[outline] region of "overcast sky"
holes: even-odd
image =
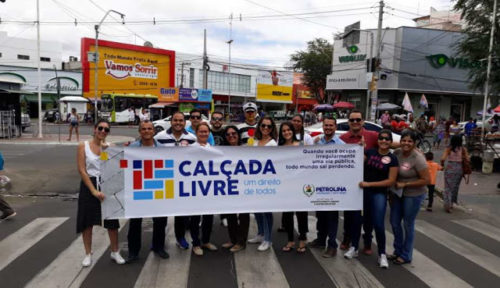
[[[321,37],[333,42],[333,34],[343,31],[343,27],[361,20],[361,28],[377,28],[378,1],[359,0],[355,1],[343,0],[216,0],[165,0],[40,0],[41,40],[60,41],[63,45],[63,56],[65,61],[71,54],[80,58],[80,38],[85,37],[95,38],[94,25],[101,20],[108,9],[114,9],[126,15],[124,26],[116,14],[110,14],[101,28],[100,39],[142,45],[146,40],[152,42],[155,47],[202,55],[203,47],[203,29],[207,30],[209,55],[227,57],[230,21],[229,16],[233,13],[232,30],[232,58],[236,61],[272,66],[282,66],[288,61],[290,54],[306,48],[306,42],[316,38]],[[36,39],[36,0],[8,0],[0,5],[0,31],[7,31],[9,36]],[[383,27],[415,26],[412,20],[420,15],[428,15],[431,6],[439,10],[449,10],[454,6],[451,0],[394,0],[385,2],[387,7]],[[9,44],[0,42],[0,46]],[[153,17],[157,23],[153,24]]]

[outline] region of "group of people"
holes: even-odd
[[[210,124],[201,121],[201,111],[193,109],[190,113],[191,126],[187,128],[183,113],[175,112],[171,118],[171,127],[155,135],[153,124],[149,121],[142,121],[139,126],[139,138],[129,147],[199,146],[203,147],[218,146],[286,146],[356,144],[363,145],[365,153],[363,181],[358,184],[364,191],[363,211],[344,211],[343,240],[339,248],[346,251],[343,257],[350,259],[358,256],[362,226],[364,231],[362,252],[368,255],[372,254],[371,242],[374,229],[378,248],[378,266],[388,268],[390,260],[395,264],[411,263],[414,239],[415,219],[425,198],[430,180],[428,164],[424,155],[414,147],[417,135],[413,130],[403,130],[400,143],[394,143],[391,131],[386,129],[377,132],[365,130],[362,111],[353,110],[348,114],[349,131],[339,137],[336,133],[336,119],[330,116],[323,117],[323,134],[314,139],[304,131],[304,118],[299,114],[277,127],[273,118],[267,116],[256,118],[257,108],[256,103],[248,102],[243,107],[245,123],[224,126],[224,115],[219,112],[212,112]],[[109,145],[105,140],[110,130],[109,122],[101,120],[95,124],[94,139],[80,144],[78,151],[78,168],[82,178],[78,207],[77,232],[82,232],[86,255],[82,263],[83,267],[91,265],[92,226],[101,224],[100,202],[105,196],[96,185],[99,174],[99,153]],[[282,225],[288,237],[288,241],[282,248],[283,253],[295,250],[299,253],[306,253],[307,247],[324,249],[323,257],[330,258],[337,254],[338,211],[317,211],[317,238],[307,244],[308,222],[307,212],[288,211],[282,213]],[[273,213],[255,213],[258,234],[249,236],[250,213],[242,213],[225,215],[228,223],[228,241],[221,246],[235,253],[246,248],[247,244],[258,244],[257,251],[269,250],[272,244]],[[188,250],[190,246],[185,237],[186,230],[190,230],[192,251],[195,255],[202,256],[206,250],[215,251],[219,248],[210,241],[214,215],[176,216],[174,222],[177,247]],[[128,234],[129,255],[127,261],[123,259],[118,250],[118,220],[104,220],[104,227],[108,229],[111,246],[111,258],[118,264],[137,261],[141,244],[141,219],[131,219]],[[153,217],[152,249],[159,257],[167,259],[169,255],[164,246],[167,217]],[[385,250],[385,229],[384,224],[387,202],[390,206],[390,221],[394,235],[393,253],[388,256]],[[295,242],[294,213],[298,223],[298,246]],[[458,158],[452,147],[447,157],[450,162]]]

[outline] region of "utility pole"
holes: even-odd
[[[41,86],[41,74],[40,53],[40,17],[39,0],[37,0],[37,66],[38,88],[38,129],[39,131],[38,136],[39,138],[43,138],[42,126],[42,118],[43,120],[42,111],[42,107]]]
[[[203,89],[208,89],[208,71],[209,69],[207,52],[206,35],[206,29],[204,29],[204,42],[203,61]]]
[[[376,42],[376,62],[374,74],[372,81],[378,81],[380,72],[378,67],[380,63],[381,49],[381,38],[384,8],[384,1],[382,0],[379,3],[379,13],[377,33]],[[372,90],[370,115],[370,119],[375,120],[375,114],[377,106],[378,98],[378,85],[375,84],[374,91]]]
[[[185,63],[183,61],[181,64],[181,81],[180,88],[183,88],[184,84],[184,67]]]
[[[56,78],[56,85],[58,101],[58,105],[60,105],[60,80],[57,73],[57,68],[55,64],[53,66]],[[57,125],[58,127],[58,138],[59,142],[61,142],[61,138],[60,127],[62,125]],[[60,116],[61,117],[60,109],[59,108],[61,107],[58,107],[58,113]],[[58,122],[60,120],[56,118],[56,122]],[[59,124],[61,123],[56,123]]]
[[[489,86],[491,70],[492,59],[494,39],[496,22],[497,4],[497,0],[494,0],[494,4],[492,14],[492,26],[490,36],[490,41],[489,45],[487,69],[486,77],[485,90],[483,108],[482,122],[481,135],[481,140],[483,141],[484,134],[485,130],[485,119],[487,107],[489,92]]]
[[[230,26],[229,33],[229,39],[226,43],[228,44],[229,49],[229,53],[228,72],[228,115],[230,115],[231,111],[231,73],[231,45],[233,41],[232,36],[232,25],[233,15],[231,12],[230,16],[230,20],[229,25]]]

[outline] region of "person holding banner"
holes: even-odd
[[[185,130],[185,120],[184,115],[181,111],[177,111],[172,115],[171,120],[171,127],[167,130],[162,131],[154,137],[162,146],[187,146],[192,144],[196,142],[196,136],[190,133]],[[174,224],[175,228],[175,234],[177,242],[177,246],[182,249],[188,249],[189,245],[185,238],[185,234],[187,217],[183,216],[176,216]]]
[[[153,217],[153,233],[151,250],[161,258],[168,259],[169,255],[165,250],[165,231],[167,224],[167,217]],[[127,237],[129,254],[128,255],[127,263],[131,263],[136,261],[141,247],[141,234],[142,218],[132,218],[130,220],[128,233]],[[148,120],[139,122],[139,129],[140,139],[129,144],[128,147],[149,147],[154,148],[160,145],[157,140],[154,139],[154,130],[153,123]]]
[[[257,222],[258,230],[258,234],[253,238],[248,240],[248,242],[254,244],[261,243],[258,248],[258,251],[264,251],[268,250],[271,246],[271,241],[273,221],[273,214],[270,212],[263,213],[255,213],[255,217]],[[259,121],[257,125],[258,128],[255,134],[255,139],[258,140],[254,142],[252,146],[278,146],[276,141],[277,137],[276,125],[273,119],[268,116],[263,116]]]
[[[101,152],[110,145],[105,141],[110,129],[110,125],[108,121],[104,120],[99,120],[94,127],[94,135],[91,141],[86,141],[79,144],[77,154],[77,165],[81,178],[80,189],[78,201],[77,222],[77,233],[82,233],[82,237],[86,255],[82,262],[82,267],[88,267],[92,265],[92,230],[94,225],[101,225],[102,220],[101,213],[101,202],[104,200],[105,194],[98,190],[97,181],[100,176],[101,156]],[[118,232],[119,224],[118,220],[104,220],[104,228],[108,229],[108,233],[111,246],[111,259],[118,264],[123,264],[126,262],[119,253],[118,238]]]
[[[304,145],[314,145],[314,141],[312,137],[304,131],[304,124],[303,126],[304,121],[303,117],[301,114],[298,114],[294,115],[291,121],[292,124],[296,133],[296,137],[299,141],[303,141]]]
[[[246,244],[248,236],[250,217],[250,213],[241,213],[237,214],[227,214],[228,224],[228,231],[230,242],[224,243],[222,247],[230,249],[230,252],[236,253],[246,248]],[[236,126],[231,125],[224,128],[225,134],[225,140],[223,144],[225,146],[240,146],[240,135],[238,130]]]
[[[297,135],[293,125],[289,122],[285,122],[280,125],[279,138],[279,146],[295,146],[304,145],[303,141],[299,141],[296,136]],[[299,246],[297,249],[297,253],[305,253],[306,249],[308,226],[307,211],[297,211],[295,214],[297,218],[298,225],[299,231]],[[285,252],[289,252],[294,249],[295,244],[294,240],[294,212],[282,212],[283,223],[288,237],[288,243],[281,250]]]
[[[338,226],[338,221],[339,215],[338,211],[316,211],[317,223],[317,238],[310,243],[310,246],[314,248],[324,248],[328,236],[328,245],[326,251],[321,255],[325,258],[330,258],[335,256],[337,252],[337,245],[336,241]],[[335,134],[337,126],[336,123],[336,119],[329,115],[326,115],[323,120],[323,136],[314,140],[317,145],[325,145],[346,144]]]
[[[243,109],[245,117],[245,122],[238,125],[237,127],[240,133],[241,137],[241,141],[242,145],[246,145],[250,138],[252,139],[250,145],[253,145],[253,139],[255,131],[257,127],[257,120],[256,116],[257,112],[257,105],[252,102],[248,102],[243,105]]]
[[[187,127],[186,126],[186,131],[193,134],[196,134],[196,131],[197,127],[202,121],[201,111],[197,109],[194,109],[190,111],[190,117],[191,125]],[[208,142],[211,146],[215,146],[215,141],[213,136],[211,132],[209,134]]]
[[[370,212],[370,214],[366,213],[362,216],[360,211],[351,211],[354,215],[353,222],[354,227],[352,230],[352,245],[344,255],[345,258],[350,259],[358,255],[358,249],[361,232],[362,221],[367,218],[370,218],[374,228],[376,236],[379,257],[378,261],[380,268],[388,268],[389,264],[386,256],[385,247],[385,232],[384,221],[386,212],[388,188],[394,185],[397,177],[399,164],[397,158],[389,151],[392,140],[392,135],[391,131],[387,129],[382,129],[378,136],[378,148],[373,148],[365,151],[364,173],[364,180],[358,184],[364,191],[364,206],[370,208],[365,210]]]
[[[214,244],[210,243],[210,238],[212,230],[213,222],[214,215],[205,215],[201,216],[195,215],[190,217],[190,232],[192,240],[192,250],[195,255],[199,256],[203,256],[204,253],[202,247],[211,251],[217,251],[218,249]],[[210,129],[208,123],[202,122],[196,126],[195,131],[197,139],[197,142],[193,143],[192,146],[209,147],[211,146],[209,142]],[[201,227],[202,231],[202,240],[200,243],[199,235],[200,225],[200,221],[202,221]]]
[[[399,166],[395,192],[390,195],[390,221],[394,235],[394,253],[387,258],[394,261],[393,263],[399,265],[411,263],[415,231],[415,220],[421,205],[427,193],[427,186],[430,178],[427,164],[424,155],[416,150],[417,132],[406,128],[401,135],[401,148],[395,150],[394,155],[398,158]]]

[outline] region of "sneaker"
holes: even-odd
[[[82,262],[82,266],[84,267],[88,267],[91,266],[92,262],[91,254],[87,254],[84,258]]]
[[[222,246],[221,244],[222,248],[229,249],[235,245],[231,242],[225,242],[227,243],[223,243]]]
[[[120,264],[125,264],[126,262],[122,257],[119,252],[119,251],[115,252],[111,252],[111,256],[110,254],[112,260],[114,260],[117,264],[122,265]]]
[[[169,255],[165,250],[161,249],[157,251],[154,251],[154,253],[158,256],[163,259],[168,259],[169,257]]]
[[[129,254],[127,259],[126,262],[126,263],[131,264],[129,263],[133,263],[137,261],[138,261],[139,258],[138,255],[134,254]]]
[[[248,243],[253,244],[262,243],[264,239],[264,236],[262,235],[256,235],[255,237],[248,240]]]
[[[214,244],[210,243],[205,243],[204,245],[203,243],[201,247],[205,249],[208,249],[210,251],[217,251],[218,249]]]
[[[345,253],[344,254],[344,258],[349,259],[351,259],[355,257],[358,257],[358,250],[354,250],[356,249],[354,247],[350,247],[348,251]]]
[[[203,252],[204,253],[201,247],[199,246],[194,246],[192,249],[193,253],[198,256],[203,256]]]
[[[189,248],[189,245],[185,238],[180,238],[182,239],[178,239],[176,245],[180,248],[186,250]]]
[[[242,246],[238,244],[235,245],[229,249],[229,251],[235,253],[240,251],[246,248],[244,247],[246,246]]]
[[[1,221],[10,219],[11,218],[17,215],[18,214],[14,211],[9,212],[11,213],[4,213],[0,218]]]
[[[387,258],[385,254],[381,254],[378,260],[379,265],[382,269],[383,268],[387,269],[389,266]]]
[[[362,251],[364,253],[362,254],[368,255],[368,256],[373,254],[373,252],[371,248],[371,245],[365,245]]]
[[[335,256],[336,256],[337,252],[337,249],[335,248],[329,247],[322,255],[323,258],[331,258]]]
[[[314,239],[313,241],[308,243],[308,245],[312,248],[317,248],[324,249],[325,247],[325,242],[327,241],[321,241],[318,239]]]
[[[228,222],[226,218],[223,218],[221,221],[222,226],[227,227],[228,226]]]
[[[262,252],[268,250],[271,246],[271,242],[265,241],[264,241],[259,245],[258,250]]]

